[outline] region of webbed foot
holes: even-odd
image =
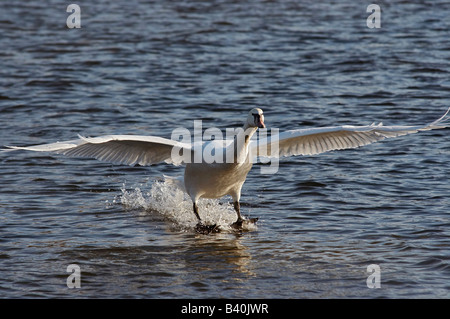
[[[251,218],[247,219],[239,219],[235,222],[230,225],[233,228],[238,230],[242,230],[244,228],[248,227],[248,226],[256,224],[259,218]]]
[[[199,222],[195,227],[195,231],[198,233],[207,235],[207,234],[220,232],[219,231],[219,227],[216,224],[212,225],[204,225],[203,223]]]

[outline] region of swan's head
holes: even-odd
[[[249,126],[250,127],[265,128],[263,111],[259,108],[253,108],[249,113],[247,119],[247,123]]]

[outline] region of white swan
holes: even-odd
[[[450,109],[439,119],[427,125],[421,126],[383,126],[382,124],[365,126],[340,126],[291,130],[256,142],[250,139],[258,128],[265,128],[263,110],[254,107],[249,113],[242,129],[235,135],[233,140],[219,141],[203,141],[200,150],[193,144],[152,136],[113,135],[90,138],[81,137],[76,140],[24,147],[9,146],[4,151],[20,150],[54,152],[70,156],[89,157],[109,162],[133,165],[149,165],[161,162],[171,163],[176,165],[185,164],[184,183],[185,188],[193,202],[193,211],[198,220],[196,230],[203,233],[207,233],[218,230],[215,225],[204,225],[199,214],[197,203],[200,198],[219,198],[229,194],[232,198],[237,216],[237,221],[231,225],[239,229],[244,222],[254,223],[257,219],[244,220],[241,215],[239,202],[243,185],[254,161],[254,156],[269,156],[279,157],[297,155],[310,155],[335,150],[354,148],[389,138],[423,131],[448,127],[446,120]],[[223,163],[202,160],[198,162],[193,161],[197,153],[212,145],[217,148],[218,143],[225,150]],[[180,150],[189,155],[183,157],[175,156]],[[258,150],[265,148],[268,150],[263,154],[258,154]],[[272,148],[277,148],[279,152],[273,153]],[[226,154],[232,154],[230,158],[225,158]]]

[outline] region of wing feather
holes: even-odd
[[[49,152],[53,152],[69,156],[93,158],[107,162],[132,165],[149,165],[161,162],[171,163],[177,165],[183,164],[172,157],[172,150],[174,146],[190,151],[191,147],[190,144],[183,143],[159,137],[151,136],[119,135],[110,135],[91,138],[81,137],[77,140],[38,145],[26,147],[10,147],[10,149],[19,149],[32,151]]]
[[[359,147],[373,143],[389,138],[430,130],[448,127],[448,119],[449,108],[445,114],[437,120],[427,125],[419,126],[384,126],[381,124],[377,125],[359,126],[341,126],[318,128],[292,130],[281,133],[272,137],[269,137],[256,142],[252,140],[252,154],[265,157],[280,157],[298,155],[313,155],[334,150],[346,149]],[[278,142],[278,148],[275,146]]]

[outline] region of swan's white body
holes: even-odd
[[[265,156],[280,157],[296,155],[312,155],[334,150],[354,148],[376,142],[384,139],[423,131],[448,127],[447,118],[450,109],[439,119],[427,125],[417,126],[383,126],[382,124],[365,126],[341,126],[305,129],[292,130],[281,133],[275,137],[260,140],[258,143],[251,138],[258,128],[265,128],[262,109],[255,108],[250,111],[243,128],[236,136],[234,140],[222,141],[204,141],[202,149],[211,146],[211,143],[222,143],[225,155],[227,150],[233,149],[233,162],[225,160],[221,163],[211,163],[204,160],[200,162],[184,162],[181,158],[174,156],[172,151],[174,147],[191,153],[191,159],[195,157],[195,147],[190,144],[154,136],[113,135],[90,138],[81,137],[77,140],[25,147],[10,147],[3,151],[20,150],[54,152],[70,156],[90,157],[109,162],[133,165],[149,165],[161,162],[171,163],[176,165],[185,164],[184,187],[194,203],[194,212],[201,223],[200,217],[198,213],[197,203],[200,198],[219,198],[229,194],[232,198],[238,217],[237,225],[242,224],[239,203],[242,187],[254,161],[253,156]],[[271,149],[276,139],[278,152],[274,153]],[[261,146],[268,151],[264,154],[257,153]],[[245,141],[240,144],[236,141]]]

